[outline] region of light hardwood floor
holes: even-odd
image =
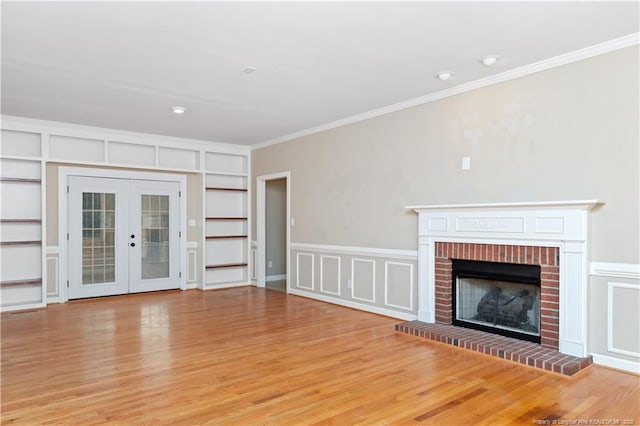
[[[2,424],[101,424],[107,422],[123,424],[338,424],[536,424],[534,420],[552,419],[632,421],[639,425],[640,377],[594,366],[569,378],[393,332],[396,320],[286,294],[280,292],[249,287],[217,291],[176,291],[123,296],[72,302],[37,311],[2,315]]]

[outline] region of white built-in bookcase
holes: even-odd
[[[14,117],[2,116],[0,149],[0,311],[36,308],[65,298],[59,298],[65,269],[62,245],[46,247],[47,200],[47,191],[60,191],[59,187],[46,187],[46,167],[49,162],[73,166],[116,167],[199,175],[202,180],[202,191],[201,233],[187,241],[183,277],[187,288],[210,289],[249,284],[253,274],[249,272],[250,245],[250,220],[248,200],[250,196],[250,147],[175,138]]]
[[[206,171],[203,176],[205,191],[204,209],[205,225],[205,278],[204,289],[225,287],[249,282],[249,214],[248,205],[249,183],[249,156],[241,155],[207,152],[205,156],[205,167]]]

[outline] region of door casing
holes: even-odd
[[[68,279],[68,262],[67,195],[68,177],[71,176],[142,180],[172,182],[178,182],[181,194],[185,195],[179,197],[180,219],[179,229],[182,236],[179,241],[180,263],[180,269],[182,273],[180,279],[180,289],[186,290],[186,222],[187,206],[186,202],[186,185],[187,179],[185,175],[163,173],[130,171],[126,170],[71,167],[64,166],[59,168],[58,173],[58,230],[59,264],[58,274],[59,292],[59,301],[64,302],[68,301],[67,283]]]

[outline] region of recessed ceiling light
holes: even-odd
[[[444,71],[439,73],[435,76],[435,77],[442,81],[444,81],[449,79],[455,74],[452,72],[448,71]]]
[[[186,108],[181,106],[173,106],[172,109],[173,113],[178,114],[182,114],[186,112]]]
[[[256,72],[256,68],[251,66],[248,66],[244,68],[243,72],[249,74],[254,72],[255,70]]]
[[[484,66],[488,67],[493,65],[498,61],[499,57],[496,55],[489,55],[491,56],[487,56],[482,59],[481,62]]]

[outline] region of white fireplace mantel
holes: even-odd
[[[484,204],[420,205],[406,207],[418,212],[418,320],[431,323],[435,321],[435,280],[434,271],[436,242],[448,242],[558,247],[560,259],[559,330],[559,350],[563,353],[580,357],[587,356],[587,305],[589,217],[590,210],[601,203],[596,200],[573,200],[566,201],[496,203]]]

